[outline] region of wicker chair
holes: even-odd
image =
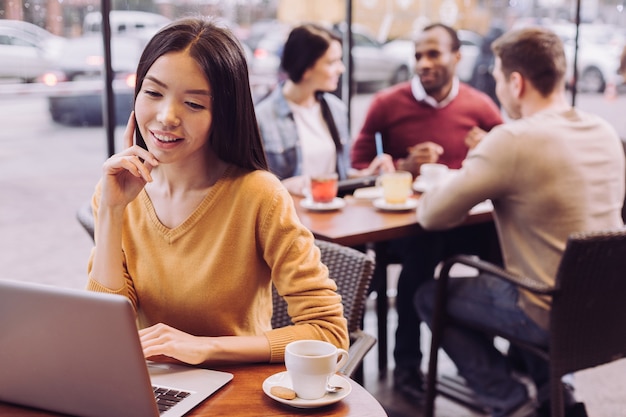
[[[350,357],[347,364],[339,371],[342,373],[362,383],[362,362],[364,357],[376,343],[376,338],[362,330],[362,324],[369,285],[373,275],[374,263],[372,257],[354,249],[326,241],[316,240],[316,244],[320,249],[322,262],[328,267],[330,277],[336,281],[339,293],[342,297],[342,301],[350,335],[350,346],[349,351]],[[292,324],[287,309],[287,304],[273,287],[273,311],[272,324],[273,328],[283,327]]]
[[[81,225],[90,236],[93,241],[94,237],[94,220],[93,213],[91,205],[91,201],[87,201],[80,206],[76,213],[77,219]]]
[[[511,343],[533,352],[549,361],[550,369],[551,417],[563,417],[563,394],[561,380],[563,375],[613,361],[626,356],[626,304],[623,299],[626,292],[626,229],[611,231],[574,234],[570,236],[558,270],[554,288],[540,287],[526,278],[515,276],[491,264],[463,255],[452,258],[445,263],[439,276],[432,330],[432,337],[427,386],[426,416],[433,417],[436,392],[450,396],[437,380],[437,357],[446,320],[445,312],[447,285],[451,266],[458,263],[467,265],[514,283],[535,293],[552,295],[553,301],[550,316],[550,334],[549,347],[532,345],[507,337]]]

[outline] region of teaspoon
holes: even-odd
[[[342,389],[343,391],[343,387],[339,386],[333,386],[329,384],[327,384],[326,389],[327,392],[330,393],[336,393],[341,391]]]

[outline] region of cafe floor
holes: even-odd
[[[626,417],[626,358],[603,366],[575,373],[574,378],[577,400],[585,402],[589,417]],[[383,406],[390,417],[423,417],[423,409],[421,405],[412,403],[393,390],[393,382],[392,371],[394,367],[393,356],[393,346],[397,315],[393,305],[395,293],[396,280],[400,269],[399,265],[391,265],[388,271],[389,279],[387,295],[391,304],[388,315],[388,371],[382,375],[378,372],[378,346],[374,346],[364,360],[364,387],[374,395]],[[436,417],[483,417],[487,415],[465,407],[442,396],[438,396],[436,401]],[[377,318],[375,310],[375,292],[368,301],[363,328],[370,334],[377,335]],[[425,359],[422,368],[426,371],[430,340],[428,327],[422,324],[422,350]],[[454,364],[444,354],[440,354],[439,371],[452,376],[455,372]]]

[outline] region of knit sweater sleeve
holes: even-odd
[[[132,280],[128,273],[125,261],[124,268],[124,277],[126,285],[119,289],[112,290],[102,285],[91,277],[91,273],[95,251],[95,247],[93,247],[88,262],[88,281],[86,287],[87,290],[95,292],[114,294],[126,296],[131,302],[135,311],[137,311],[137,299]],[[92,209],[94,213],[94,224],[97,225],[97,214],[102,192],[102,186],[100,182],[98,182],[92,197]],[[96,225],[95,235],[99,232]]]
[[[310,231],[301,224],[296,214],[292,198],[281,186],[276,192],[270,209],[265,212],[261,220],[260,239],[263,255],[271,270],[271,279],[279,294],[285,299],[293,325],[264,332],[271,347],[271,362],[282,362],[284,358],[284,347],[291,341],[302,339],[317,339],[327,341],[339,347],[347,348],[349,344],[346,320],[343,315],[343,309],[335,282],[329,278],[327,267],[321,263],[320,252],[314,243],[314,238]]]

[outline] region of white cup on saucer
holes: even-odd
[[[325,394],[329,378],[337,372],[347,361],[349,356],[347,351],[336,347],[330,343],[317,340],[300,340],[287,344],[285,351],[285,364],[293,385],[293,389],[298,397],[302,399],[312,400],[322,398]]]
[[[422,184],[425,189],[429,189],[435,186],[445,179],[449,172],[449,169],[446,165],[438,163],[426,163],[421,165],[420,170],[419,182]]]

